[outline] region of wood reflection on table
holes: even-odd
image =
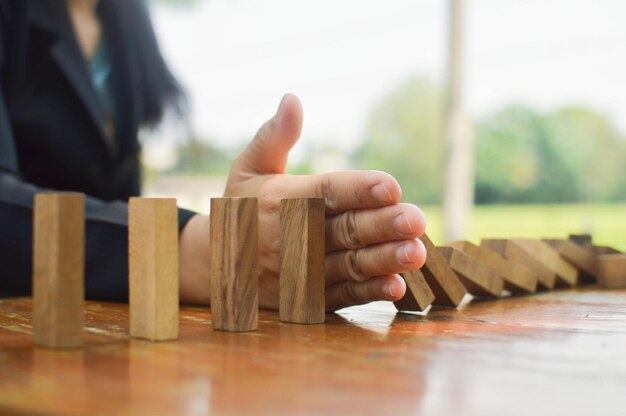
[[[32,346],[32,300],[24,298],[0,300],[0,413],[125,414],[359,414],[492,415],[567,414],[623,415],[626,410],[626,289],[610,290],[588,287],[492,301],[468,300],[458,309],[430,311],[427,315],[396,314],[391,304],[377,303],[329,314],[325,325],[299,325],[280,323],[276,311],[261,311],[258,332],[230,333],[212,330],[208,308],[181,307],[179,341],[157,343],[128,339],[128,304],[86,302],[85,349],[65,351],[48,350]]]

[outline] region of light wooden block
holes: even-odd
[[[178,338],[179,328],[179,262],[178,239],[178,212],[175,198],[142,198],[134,197],[129,199],[129,293],[130,333],[132,337],[158,341],[174,340]]]
[[[34,202],[33,235],[33,319],[34,341],[36,345],[51,348],[74,348],[83,346],[84,304],[84,261],[85,239],[85,196],[77,193],[41,193],[35,195]]]
[[[566,261],[578,269],[581,273],[581,278],[584,276],[588,276],[595,280],[596,278],[596,260],[591,250],[586,247],[580,245],[571,240],[559,239],[544,239],[543,241],[555,250]]]
[[[258,330],[258,283],[259,279],[258,260],[258,202],[256,198],[211,198],[210,230],[210,270],[212,325],[214,329],[237,332]]]
[[[517,244],[532,255],[535,259],[543,264],[555,274],[557,278],[557,284],[568,286],[574,286],[578,284],[579,277],[579,273],[577,269],[566,261],[549,245],[541,240],[531,239],[515,239],[511,242]]]
[[[442,247],[436,247],[443,258],[457,275],[469,293],[473,295],[479,296],[500,297],[504,289],[504,281],[495,271],[459,250],[452,247]]]
[[[521,265],[533,271],[536,275],[540,286],[547,289],[553,289],[556,283],[556,274],[549,269],[542,263],[538,261],[527,251],[510,240],[502,239],[483,239],[481,242],[481,247],[491,250],[510,261]]]
[[[467,292],[460,280],[444,260],[431,241],[425,233],[420,239],[425,245],[427,252],[427,258],[425,264],[421,270],[427,282],[435,296],[433,305],[438,306],[455,307],[459,305]]]
[[[311,198],[307,199],[285,199],[281,201],[280,223],[281,231],[279,283],[280,287],[279,300],[279,313],[281,321],[286,322],[305,324],[316,324],[325,322],[325,201],[320,198]]]
[[[504,281],[504,288],[514,293],[534,293],[537,288],[538,280],[536,274],[528,268],[520,264],[510,261],[493,251],[476,245],[468,241],[456,241],[445,244],[448,246],[453,247],[463,252],[496,272]]]
[[[603,254],[598,256],[597,260],[598,282],[601,286],[608,287],[622,287],[626,286],[626,254],[620,253],[622,254]]]
[[[423,274],[422,274],[420,270],[416,270],[401,274],[406,283],[407,289],[404,297],[400,300],[394,303],[395,307],[400,311],[422,311],[432,304],[435,298],[434,294],[428,285]]]

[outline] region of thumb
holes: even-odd
[[[238,171],[245,174],[277,174],[285,172],[289,152],[300,136],[302,127],[303,113],[301,104],[298,98],[292,94],[286,94],[282,99],[276,114],[261,127],[252,141],[240,155],[235,163]]]

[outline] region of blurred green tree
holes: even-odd
[[[206,141],[195,138],[191,138],[177,145],[177,163],[166,173],[176,175],[214,175],[225,176],[228,174],[232,157],[228,152],[216,148]]]
[[[389,93],[371,111],[364,141],[353,156],[353,163],[356,168],[383,170],[392,174],[399,180],[404,192],[404,200],[422,204],[439,203],[441,196],[442,173],[440,168],[442,151],[441,146],[442,124],[442,92],[435,84],[423,77],[413,77]]]

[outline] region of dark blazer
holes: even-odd
[[[31,291],[32,206],[34,193],[46,190],[78,191],[87,194],[86,263],[86,298],[109,300],[126,300],[128,291],[127,274],[127,199],[140,192],[140,173],[138,133],[143,116],[142,72],[137,60],[137,37],[153,30],[145,6],[138,0],[101,0],[98,9],[112,54],[114,81],[121,92],[116,98],[119,116],[115,145],[107,138],[97,96],[89,75],[88,68],[76,40],[64,0],[0,0],[0,296],[28,295]],[[180,228],[192,216],[192,212],[179,210]]]

